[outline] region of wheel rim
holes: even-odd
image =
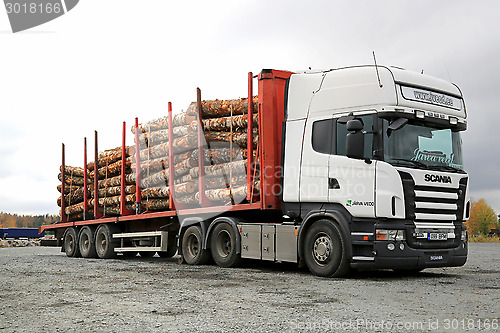
[[[86,252],[87,251],[89,250],[90,244],[90,240],[88,234],[84,233],[82,235],[82,250]]]
[[[228,257],[231,252],[232,248],[231,239],[230,235],[226,230],[222,230],[217,234],[216,241],[216,247],[217,253],[220,257],[224,258]]]
[[[74,250],[75,242],[74,238],[72,234],[68,234],[67,236],[66,247],[66,252],[72,252]]]
[[[189,253],[190,257],[194,258],[198,256],[200,250],[199,245],[199,241],[198,237],[195,236],[197,235],[192,234],[190,236],[189,234],[187,245],[188,255]]]
[[[333,244],[331,238],[327,234],[321,233],[315,239],[312,251],[315,261],[320,265],[325,265],[330,259],[333,252]]]
[[[96,237],[96,247],[100,253],[106,252],[105,251],[107,244],[107,240],[104,234],[105,233],[99,232],[98,233]]]

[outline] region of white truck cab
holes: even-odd
[[[465,106],[460,89],[454,84],[432,77],[392,67],[376,66],[359,66],[317,72],[293,74],[289,79],[286,99],[283,168],[283,213],[293,218],[301,219],[304,231],[307,224],[329,214],[334,216],[348,244],[347,252],[351,267],[410,269],[418,270],[428,267],[453,266],[463,265],[467,257],[466,228],[463,223],[469,216],[468,176],[463,169],[461,133],[467,127]]]

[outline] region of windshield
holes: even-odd
[[[463,171],[462,150],[462,145],[460,133],[451,129],[441,129],[409,123],[400,129],[388,132],[389,121],[384,119],[384,160],[392,164],[405,165],[436,170]]]

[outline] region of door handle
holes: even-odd
[[[340,189],[340,185],[337,179],[335,178],[330,178],[329,177],[328,182],[329,189]]]

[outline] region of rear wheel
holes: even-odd
[[[190,226],[184,233],[182,240],[182,253],[186,262],[191,265],[197,265],[206,264],[210,259],[210,252],[202,248],[203,241],[201,228],[198,226]]]
[[[339,277],[344,276],[348,273],[350,268],[346,251],[346,244],[341,232],[335,223],[330,220],[323,219],[316,222],[310,227],[305,236],[304,249],[304,257],[306,264],[311,272],[315,275],[325,277]]]
[[[81,255],[80,250],[78,244],[78,239],[76,229],[72,227],[71,227],[66,230],[66,231],[64,235],[64,248],[65,252],[68,257],[80,257]]]
[[[232,226],[227,223],[222,222],[216,225],[211,235],[211,252],[214,259],[218,266],[223,267],[235,267],[240,264],[241,260],[241,256],[237,253],[236,244],[236,238],[237,236]]]
[[[101,224],[96,232],[95,241],[96,252],[98,257],[102,259],[114,258],[118,255],[114,250],[117,244],[117,242],[112,241],[112,234],[117,231],[110,226],[106,224]]]
[[[96,258],[97,256],[95,245],[94,237],[94,233],[92,229],[90,227],[86,226],[81,229],[79,234],[78,243],[81,255],[85,258]]]

